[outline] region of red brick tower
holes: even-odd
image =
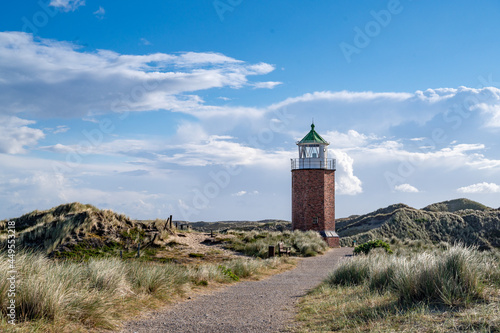
[[[339,238],[335,231],[335,160],[327,158],[327,146],[330,144],[322,138],[314,129],[315,125],[312,123],[310,132],[300,141],[297,143],[299,151],[299,158],[291,160],[292,178],[292,229],[305,231],[310,230],[318,231],[330,247],[339,247]]]

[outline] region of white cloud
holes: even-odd
[[[282,84],[282,82],[273,81],[270,81],[266,82],[258,82],[254,84],[254,87],[257,89],[261,88],[266,89],[272,89],[277,86]]]
[[[396,141],[388,140],[386,141],[372,143],[366,146],[362,146],[356,149],[350,149],[350,153],[356,160],[356,162],[365,165],[371,165],[397,161],[407,164],[412,168],[420,167],[431,168],[439,168],[443,170],[447,170],[463,168],[469,168],[478,170],[493,169],[500,168],[500,160],[490,159],[477,151],[484,151],[487,147],[483,144],[453,144],[448,147],[437,150],[420,149],[416,151],[412,151],[405,147],[403,143]]]
[[[289,159],[293,156],[293,152],[285,151],[266,150],[247,146],[237,142],[229,137],[212,135],[205,140],[198,142],[186,143],[179,145],[173,145],[166,147],[170,150],[179,151],[171,154],[168,151],[157,155],[160,161],[185,166],[229,165],[247,165],[260,166],[266,168],[278,168],[283,166],[289,164]]]
[[[494,183],[490,183],[484,182],[483,183],[479,183],[463,187],[457,189],[457,192],[462,193],[496,193],[500,192],[500,186]]]
[[[231,196],[242,197],[240,196],[251,195],[258,195],[259,193],[260,192],[256,190],[248,192],[249,191],[242,190],[235,193],[231,194]]]
[[[0,115],[0,153],[15,154],[26,153],[25,146],[33,146],[37,144],[40,139],[44,138],[45,135],[42,130],[33,128],[26,126],[36,123],[33,121],[27,120],[12,116],[4,116]]]
[[[49,6],[51,6],[59,8],[64,11],[68,12],[69,11],[75,11],[78,7],[86,5],[85,4],[85,0],[51,0],[49,4]]]
[[[60,126],[56,126],[56,128],[52,130],[52,133],[55,134],[63,133],[67,132],[70,128],[68,126],[64,125],[58,125]]]
[[[124,163],[94,164],[85,159],[81,163],[71,166],[67,165],[63,172],[54,168],[55,164],[66,164],[64,159],[57,161],[20,155],[12,155],[0,154],[0,164],[2,168],[0,175],[0,211],[4,218],[15,217],[35,209],[46,209],[67,202],[77,201],[85,203],[90,203],[100,208],[110,208],[136,217],[147,218],[154,218],[171,215],[174,208],[173,203],[178,199],[178,195],[165,190],[165,182],[167,188],[178,189],[184,186],[193,186],[194,183],[190,177],[180,173],[173,173],[163,169],[161,173],[146,166],[140,167],[149,171],[139,170],[135,166]],[[133,176],[140,177],[140,181],[130,181]]]
[[[141,43],[144,45],[151,45],[151,42],[145,38],[140,38]]]
[[[343,133],[336,131],[329,131],[325,133],[322,137],[326,140],[330,142],[331,146],[337,148],[359,148],[365,146],[375,140],[379,140],[378,136],[372,135],[367,135],[363,134],[351,129],[346,132],[348,133]]]
[[[354,175],[354,171],[353,166],[354,160],[346,153],[342,151],[338,150],[332,150],[333,156],[336,159],[337,169],[341,169],[336,173],[336,191],[338,194],[355,195],[363,192],[362,183],[360,179]]]
[[[463,87],[449,88],[429,89],[412,93],[382,92],[373,92],[369,91],[361,92],[341,91],[335,92],[327,91],[308,93],[301,96],[289,98],[281,102],[269,106],[269,110],[284,110],[297,116],[297,120],[302,124],[308,124],[313,115],[322,122],[317,125],[329,126],[330,129],[344,132],[350,129],[360,132],[371,133],[378,135],[386,135],[389,129],[397,126],[412,128],[414,131],[407,131],[410,136],[413,132],[420,127],[431,124],[433,130],[442,130],[445,134],[456,133],[470,125],[473,118],[477,117],[481,123],[485,126],[498,128],[500,113],[500,89],[492,87],[478,89]]]
[[[414,193],[418,193],[419,191],[417,188],[411,185],[406,183],[406,184],[397,185],[394,189],[399,192]]]
[[[100,6],[99,5],[99,9],[92,13],[98,18],[101,19],[103,19],[106,12],[104,8]]]
[[[106,50],[91,52],[80,51],[77,45],[45,39],[34,39],[32,35],[18,32],[0,32],[0,72],[5,73],[0,80],[2,87],[0,94],[0,114],[12,114],[23,112],[50,117],[79,117],[113,111],[120,112],[131,111],[168,110],[196,115],[200,117],[237,115],[247,117],[261,115],[264,111],[249,107],[223,107],[206,105],[200,97],[191,93],[196,91],[222,87],[239,88],[257,84],[248,80],[248,76],[265,74],[275,69],[273,65],[262,63],[254,65],[220,54],[188,52],[177,54],[158,53],[145,55],[124,55]]]
[[[494,104],[480,103],[472,107],[473,110],[478,110],[485,114],[489,120],[485,124],[486,127],[499,128],[500,126],[500,105],[498,104]]]

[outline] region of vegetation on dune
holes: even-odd
[[[299,231],[269,232],[265,231],[239,231],[231,230],[219,236],[217,241],[225,242],[227,248],[255,257],[266,258],[268,255],[269,246],[277,246],[281,241],[287,247],[291,247],[291,255],[312,256],[325,252],[328,248],[328,246],[317,232],[313,231],[309,231],[305,232]]]
[[[480,203],[464,198],[459,198],[461,199],[456,199],[437,203],[433,204],[427,206],[422,209],[423,210],[434,212],[448,212],[453,213],[462,210],[476,210],[485,211],[493,209]]]
[[[300,313],[298,318],[302,323],[300,330],[305,332],[332,331],[358,332],[363,331],[410,331],[414,330],[434,332],[467,331],[495,332],[500,330],[500,254],[497,250],[480,252],[475,248],[462,245],[445,247],[441,246],[417,252],[400,247],[391,255],[381,251],[374,251],[368,255],[356,256],[341,263],[329,276],[322,285],[309,294],[300,304]]]
[[[133,256],[139,245],[144,248],[149,248],[149,253],[151,253],[168,238],[169,233],[165,229],[165,220],[157,220],[146,223],[132,220],[124,215],[116,213],[110,210],[101,210],[91,205],[86,205],[77,202],[61,205],[45,211],[34,211],[12,220],[15,224],[19,247],[43,252],[57,258],[86,259],[97,257],[116,257],[120,255],[120,251],[126,256]],[[0,221],[0,247],[6,241],[7,220]]]
[[[428,243],[434,243],[445,242],[450,243],[461,242],[467,245],[478,246],[482,249],[500,248],[500,210],[492,209],[478,203],[464,199],[458,199],[428,206],[421,211],[402,204],[393,205],[365,215],[344,219],[337,223],[337,232],[341,238],[341,246],[352,246],[355,242],[359,244],[378,239],[388,240],[392,239],[405,240],[418,240]]]
[[[259,221],[230,221],[208,222],[194,222],[190,223],[193,229],[194,230],[204,232],[216,231],[217,232],[226,232],[230,230],[243,231],[282,231],[291,230],[291,222],[282,220],[261,220]]]
[[[23,252],[16,255],[18,274],[16,298],[17,331],[31,332],[35,330],[47,332],[61,332],[61,327],[65,327],[64,332],[75,331],[93,331],[97,329],[116,329],[121,320],[142,310],[157,306],[184,294],[193,286],[205,286],[211,283],[228,283],[247,277],[252,276],[277,267],[289,259],[283,258],[275,258],[264,260],[239,259],[226,261],[223,265],[212,264],[194,265],[164,264],[136,261],[124,261],[117,258],[91,259],[83,262],[63,261],[55,261],[40,253],[31,253]],[[1,319],[0,330],[6,332],[13,327],[7,324],[6,312],[8,281],[8,265],[7,256],[4,252],[0,257],[0,315]]]
[[[354,248],[354,254],[361,254],[361,253],[365,254],[369,254],[369,253],[372,249],[379,248],[383,248],[387,253],[391,254],[392,252],[390,245],[383,241],[379,240],[373,240],[375,241],[370,241],[366,243],[362,244],[359,245]]]

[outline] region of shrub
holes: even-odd
[[[354,254],[358,254],[362,253],[367,254],[374,248],[384,248],[387,253],[392,254],[392,251],[389,244],[381,240],[373,240],[360,245],[356,246],[354,250]]]
[[[226,276],[235,281],[239,281],[239,277],[231,271],[232,270],[226,267],[227,266],[220,265],[218,266],[222,273]]]

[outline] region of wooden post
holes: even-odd
[[[138,245],[137,254],[137,258],[141,257],[140,256],[140,242]]]
[[[172,216],[171,214],[169,217],[170,225],[171,230],[173,226],[173,221]]]
[[[269,247],[268,253],[268,257],[270,258],[275,256],[275,246],[271,245]]]
[[[213,237],[213,230],[211,230],[210,235],[210,237],[214,238]]]

